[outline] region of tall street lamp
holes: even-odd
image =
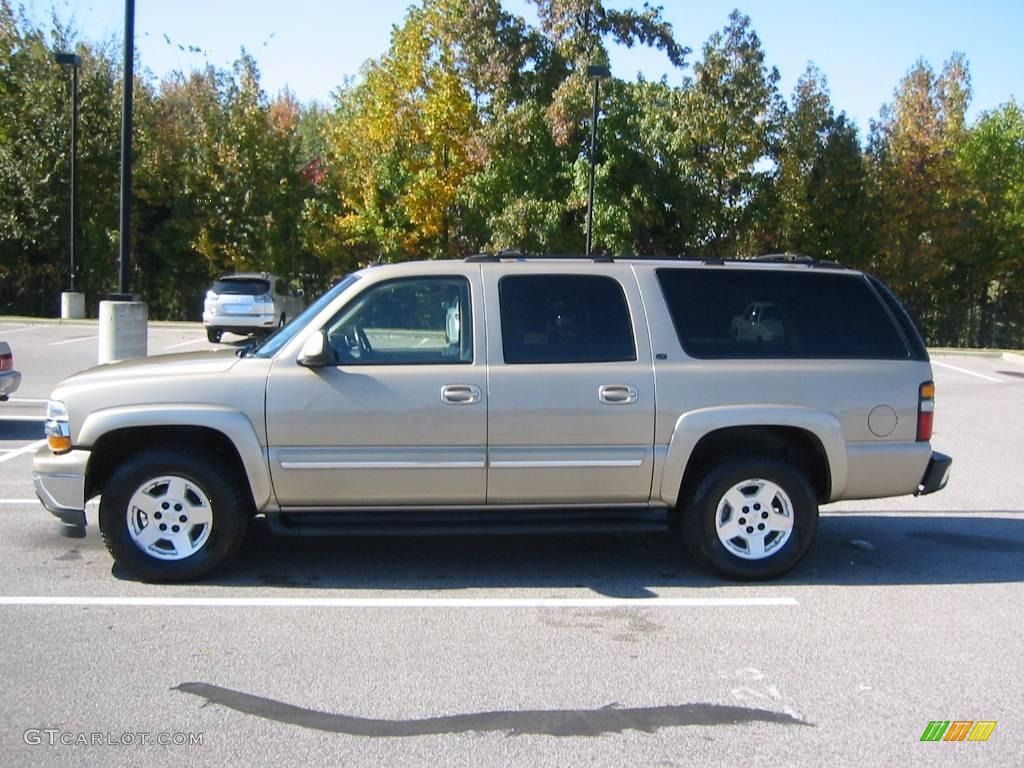
[[[587,76],[593,79],[593,111],[591,125],[589,168],[589,187],[587,217],[586,248],[586,256],[590,257],[592,249],[593,219],[596,151],[596,131],[599,112],[599,105],[598,101],[600,80],[610,76],[610,67],[601,65],[588,65],[587,70]]]
[[[69,230],[70,292],[75,293],[76,267],[76,224],[77,202],[77,138],[78,116],[78,71],[81,65],[81,59],[78,55],[68,52],[56,52],[54,58],[58,64],[71,66],[72,76],[71,116],[70,183]]]

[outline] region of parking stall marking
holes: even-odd
[[[78,337],[50,343],[50,346],[59,346],[73,343],[78,342],[98,339],[99,337],[97,334],[92,336]]]
[[[193,339],[165,347],[164,349],[169,350],[175,349],[191,345],[203,343],[207,342],[207,339],[203,338],[199,338],[197,339]]]
[[[47,441],[43,439],[17,449],[10,450],[0,454],[0,464],[21,455],[32,452],[45,445]]]
[[[931,365],[948,369],[972,376],[995,383],[1004,383],[1003,379],[993,377],[953,365],[932,360]]]
[[[105,597],[83,596],[0,596],[0,606],[56,607],[142,607],[285,608],[600,608],[695,608],[718,607],[794,607],[800,605],[794,597],[683,598],[664,597],[644,598],[365,598],[239,598],[217,597]]]

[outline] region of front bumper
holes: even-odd
[[[52,453],[47,446],[43,446],[36,452],[33,462],[33,482],[36,494],[43,506],[65,525],[83,529],[86,525],[85,506],[85,478],[90,452],[83,450],[73,450],[65,454],[57,455]]]
[[[952,458],[939,452],[932,452],[929,462],[915,495],[924,495],[936,492],[944,488],[948,481],[952,463]]]

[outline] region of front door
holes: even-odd
[[[338,365],[312,369],[299,366],[293,358],[276,360],[269,376],[267,392],[267,423],[270,468],[277,498],[283,508],[338,508],[376,505],[415,506],[482,504],[486,497],[486,372],[483,357],[483,329],[478,266],[467,265],[442,276],[398,278],[371,283],[350,301],[324,326],[329,344],[337,356]]]

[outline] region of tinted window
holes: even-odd
[[[394,280],[372,286],[346,306],[327,326],[328,341],[343,365],[393,365],[471,363],[473,359],[470,290],[468,281],[461,277],[441,277],[437,278],[414,278]]]
[[[215,294],[254,295],[262,295],[269,292],[270,286],[267,280],[254,278],[250,279],[225,279],[217,280],[211,289]]]
[[[681,343],[688,354],[700,358],[765,358],[908,359],[909,355],[902,336],[862,276],[809,272],[728,269],[660,269],[657,274]]]
[[[611,362],[636,360],[636,353],[629,312],[622,288],[615,279],[603,276],[569,275],[536,275],[532,276],[506,276],[500,280],[499,289],[504,361],[510,364]]]

